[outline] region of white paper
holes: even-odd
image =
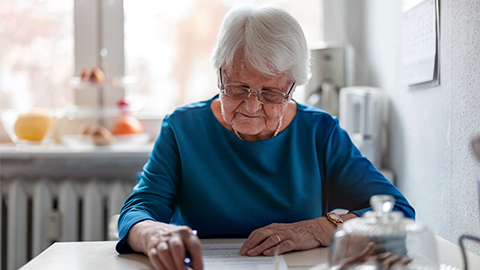
[[[202,244],[203,252],[204,270],[244,270],[248,269],[259,270],[289,270],[282,255],[277,256],[277,262],[276,264],[274,256],[260,256],[252,257],[240,255],[239,250],[243,243],[235,243],[231,244]]]
[[[436,13],[435,0],[424,0],[424,1],[405,13],[403,22],[404,40],[403,52],[404,72],[404,77],[406,84],[413,85],[431,81],[435,79],[435,63],[437,55],[437,46]]]
[[[416,6],[421,2],[424,0],[403,0],[402,3],[402,12],[406,12]]]

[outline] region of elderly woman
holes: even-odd
[[[219,94],[211,99],[182,107],[165,117],[160,134],[139,181],[122,209],[119,225],[120,240],[117,245],[117,252],[124,253],[136,251],[145,253],[157,269],[184,269],[183,260],[187,251],[191,254],[193,269],[202,269],[201,247],[199,238],[247,237],[239,253],[249,256],[273,255],[277,245],[280,253],[329,245],[334,230],[343,221],[360,216],[369,209],[369,198],[376,194],[390,194],[396,198],[395,210],[401,211],[408,217],[414,217],[414,210],[402,195],[353,145],[347,133],[339,127],[338,120],[320,109],[304,106],[291,99],[296,87],[307,82],[309,75],[309,52],[303,32],[297,21],[282,8],[263,6],[258,8],[248,7],[235,8],[226,15],[213,54],[213,62],[218,74]],[[346,215],[325,215],[335,208],[349,209]]]

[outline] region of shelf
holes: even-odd
[[[89,147],[84,149],[78,148],[72,148],[59,144],[40,146],[31,145],[25,146],[16,146],[13,144],[0,144],[0,159],[13,158],[23,159],[26,158],[52,158],[61,157],[65,158],[74,157],[90,157],[94,158],[103,157],[113,157],[117,158],[121,156],[144,156],[149,154],[153,148],[153,142],[145,145],[141,145],[134,147],[110,146]]]
[[[134,179],[136,173],[142,170],[144,164],[148,161],[149,155],[153,147],[153,143],[145,145],[141,145],[137,147],[95,147],[83,149],[74,149],[61,145],[33,146],[27,146],[19,147],[12,144],[0,144],[0,177],[2,180],[10,178],[38,178],[42,177],[53,178],[79,177],[84,178],[128,178]]]

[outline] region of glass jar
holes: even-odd
[[[362,217],[349,220],[336,230],[333,236],[329,251],[329,265],[331,270],[374,270],[378,269],[413,270],[421,269],[430,270],[438,270],[439,266],[436,243],[436,239],[429,229],[409,218],[405,218],[401,212],[392,212],[395,201],[393,197],[388,195],[375,195],[369,200],[373,210],[365,213]]]

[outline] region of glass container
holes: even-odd
[[[436,240],[432,232],[424,226],[410,218],[405,218],[401,212],[392,211],[395,201],[393,197],[388,195],[375,195],[369,200],[373,210],[365,213],[362,217],[349,220],[336,230],[332,238],[329,253],[329,265],[331,270],[374,270],[378,269],[407,270],[439,270],[439,265],[437,251]]]
[[[18,146],[41,145],[45,145],[49,142],[51,142],[57,129],[63,124],[63,118],[64,114],[63,110],[59,109],[31,108],[27,110],[19,110],[9,109],[0,111],[2,125],[12,142]]]

